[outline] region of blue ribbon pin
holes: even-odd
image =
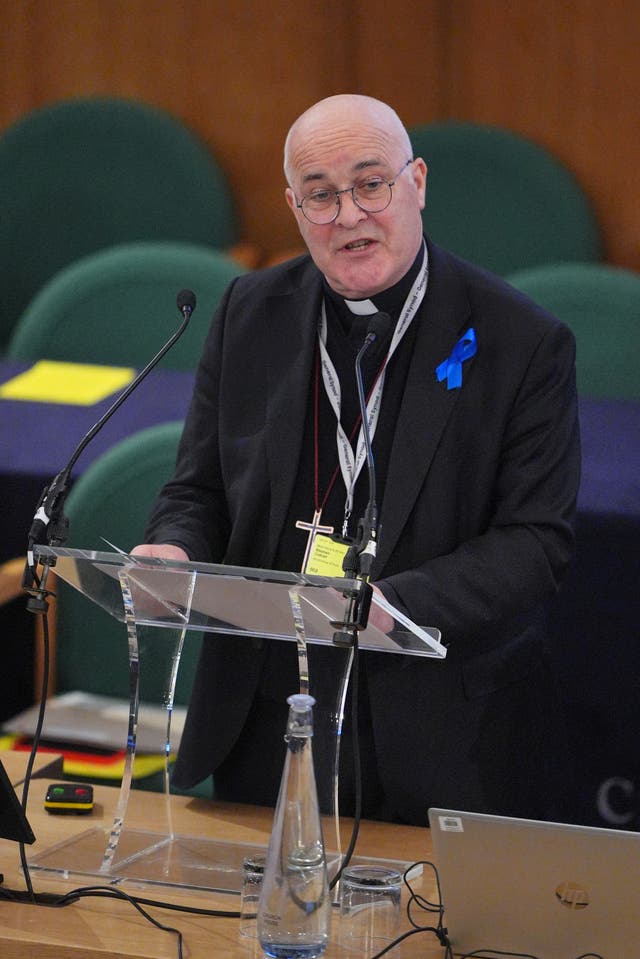
[[[448,390],[460,388],[462,384],[462,363],[475,355],[477,351],[476,335],[474,328],[469,328],[455,345],[449,357],[436,367],[436,375],[439,382],[443,381],[446,377]]]

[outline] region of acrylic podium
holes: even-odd
[[[333,645],[337,631],[344,622],[363,586],[359,581],[266,570],[133,557],[123,553],[98,552],[63,548],[38,547],[37,560],[53,567],[56,575],[124,624],[128,643],[130,687],[129,714],[124,769],[116,812],[110,830],[95,828],[37,854],[28,860],[31,868],[69,877],[88,876],[112,883],[126,881],[232,892],[239,890],[242,858],[258,849],[222,841],[212,837],[175,835],[172,824],[169,767],[173,698],[182,649],[189,630],[297,643],[301,691],[308,691],[307,642]],[[160,833],[126,827],[126,817],[138,734],[140,677],[145,668],[145,656],[154,655],[161,641],[165,676],[166,738],[164,784],[166,826]],[[358,632],[359,649],[442,659],[446,652],[436,628],[419,626],[374,594],[372,602],[386,611],[389,627],[384,633],[371,624]],[[337,758],[349,673],[347,665],[339,685],[336,712],[336,754]],[[333,806],[339,852],[337,761],[334,773]]]

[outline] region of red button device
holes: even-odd
[[[44,807],[47,812],[54,814],[63,814],[82,815],[91,813],[93,809],[93,787],[89,785],[69,783],[54,783],[49,785],[45,796]]]

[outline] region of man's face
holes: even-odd
[[[300,232],[314,261],[333,289],[347,299],[366,298],[388,288],[404,276],[416,257],[422,238],[421,210],[424,206],[426,175],[424,160],[417,159],[404,169],[404,165],[409,158],[406,146],[393,131],[388,131],[365,119],[343,116],[316,124],[298,134],[292,142],[289,154],[290,187],[286,192],[286,199],[296,218]],[[317,225],[308,221],[295,203],[314,190],[344,190],[372,176],[379,176],[388,181],[396,179],[391,202],[384,211],[369,214],[358,207],[349,193],[342,193],[338,217],[331,224]]]

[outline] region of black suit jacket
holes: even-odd
[[[438,626],[449,649],[445,662],[371,653],[367,662],[376,746],[383,783],[401,817],[424,823],[427,803],[521,812],[524,781],[553,775],[545,760],[551,753],[551,723],[561,722],[552,709],[541,622],[544,603],[555,591],[574,545],[572,528],[579,477],[579,453],[573,336],[567,328],[503,282],[429,243],[429,279],[393,443],[380,518],[381,536],[373,576],[387,597],[419,623]],[[322,292],[322,277],[308,256],[236,279],[229,289],[213,321],[198,373],[173,480],[163,489],[147,530],[150,541],[180,543],[193,559],[270,568],[296,479]],[[235,741],[250,705],[261,668],[259,645],[207,636],[176,772],[183,784],[196,782],[215,768]],[[470,326],[476,332],[477,354],[463,364],[463,386],[449,390],[434,371]]]

